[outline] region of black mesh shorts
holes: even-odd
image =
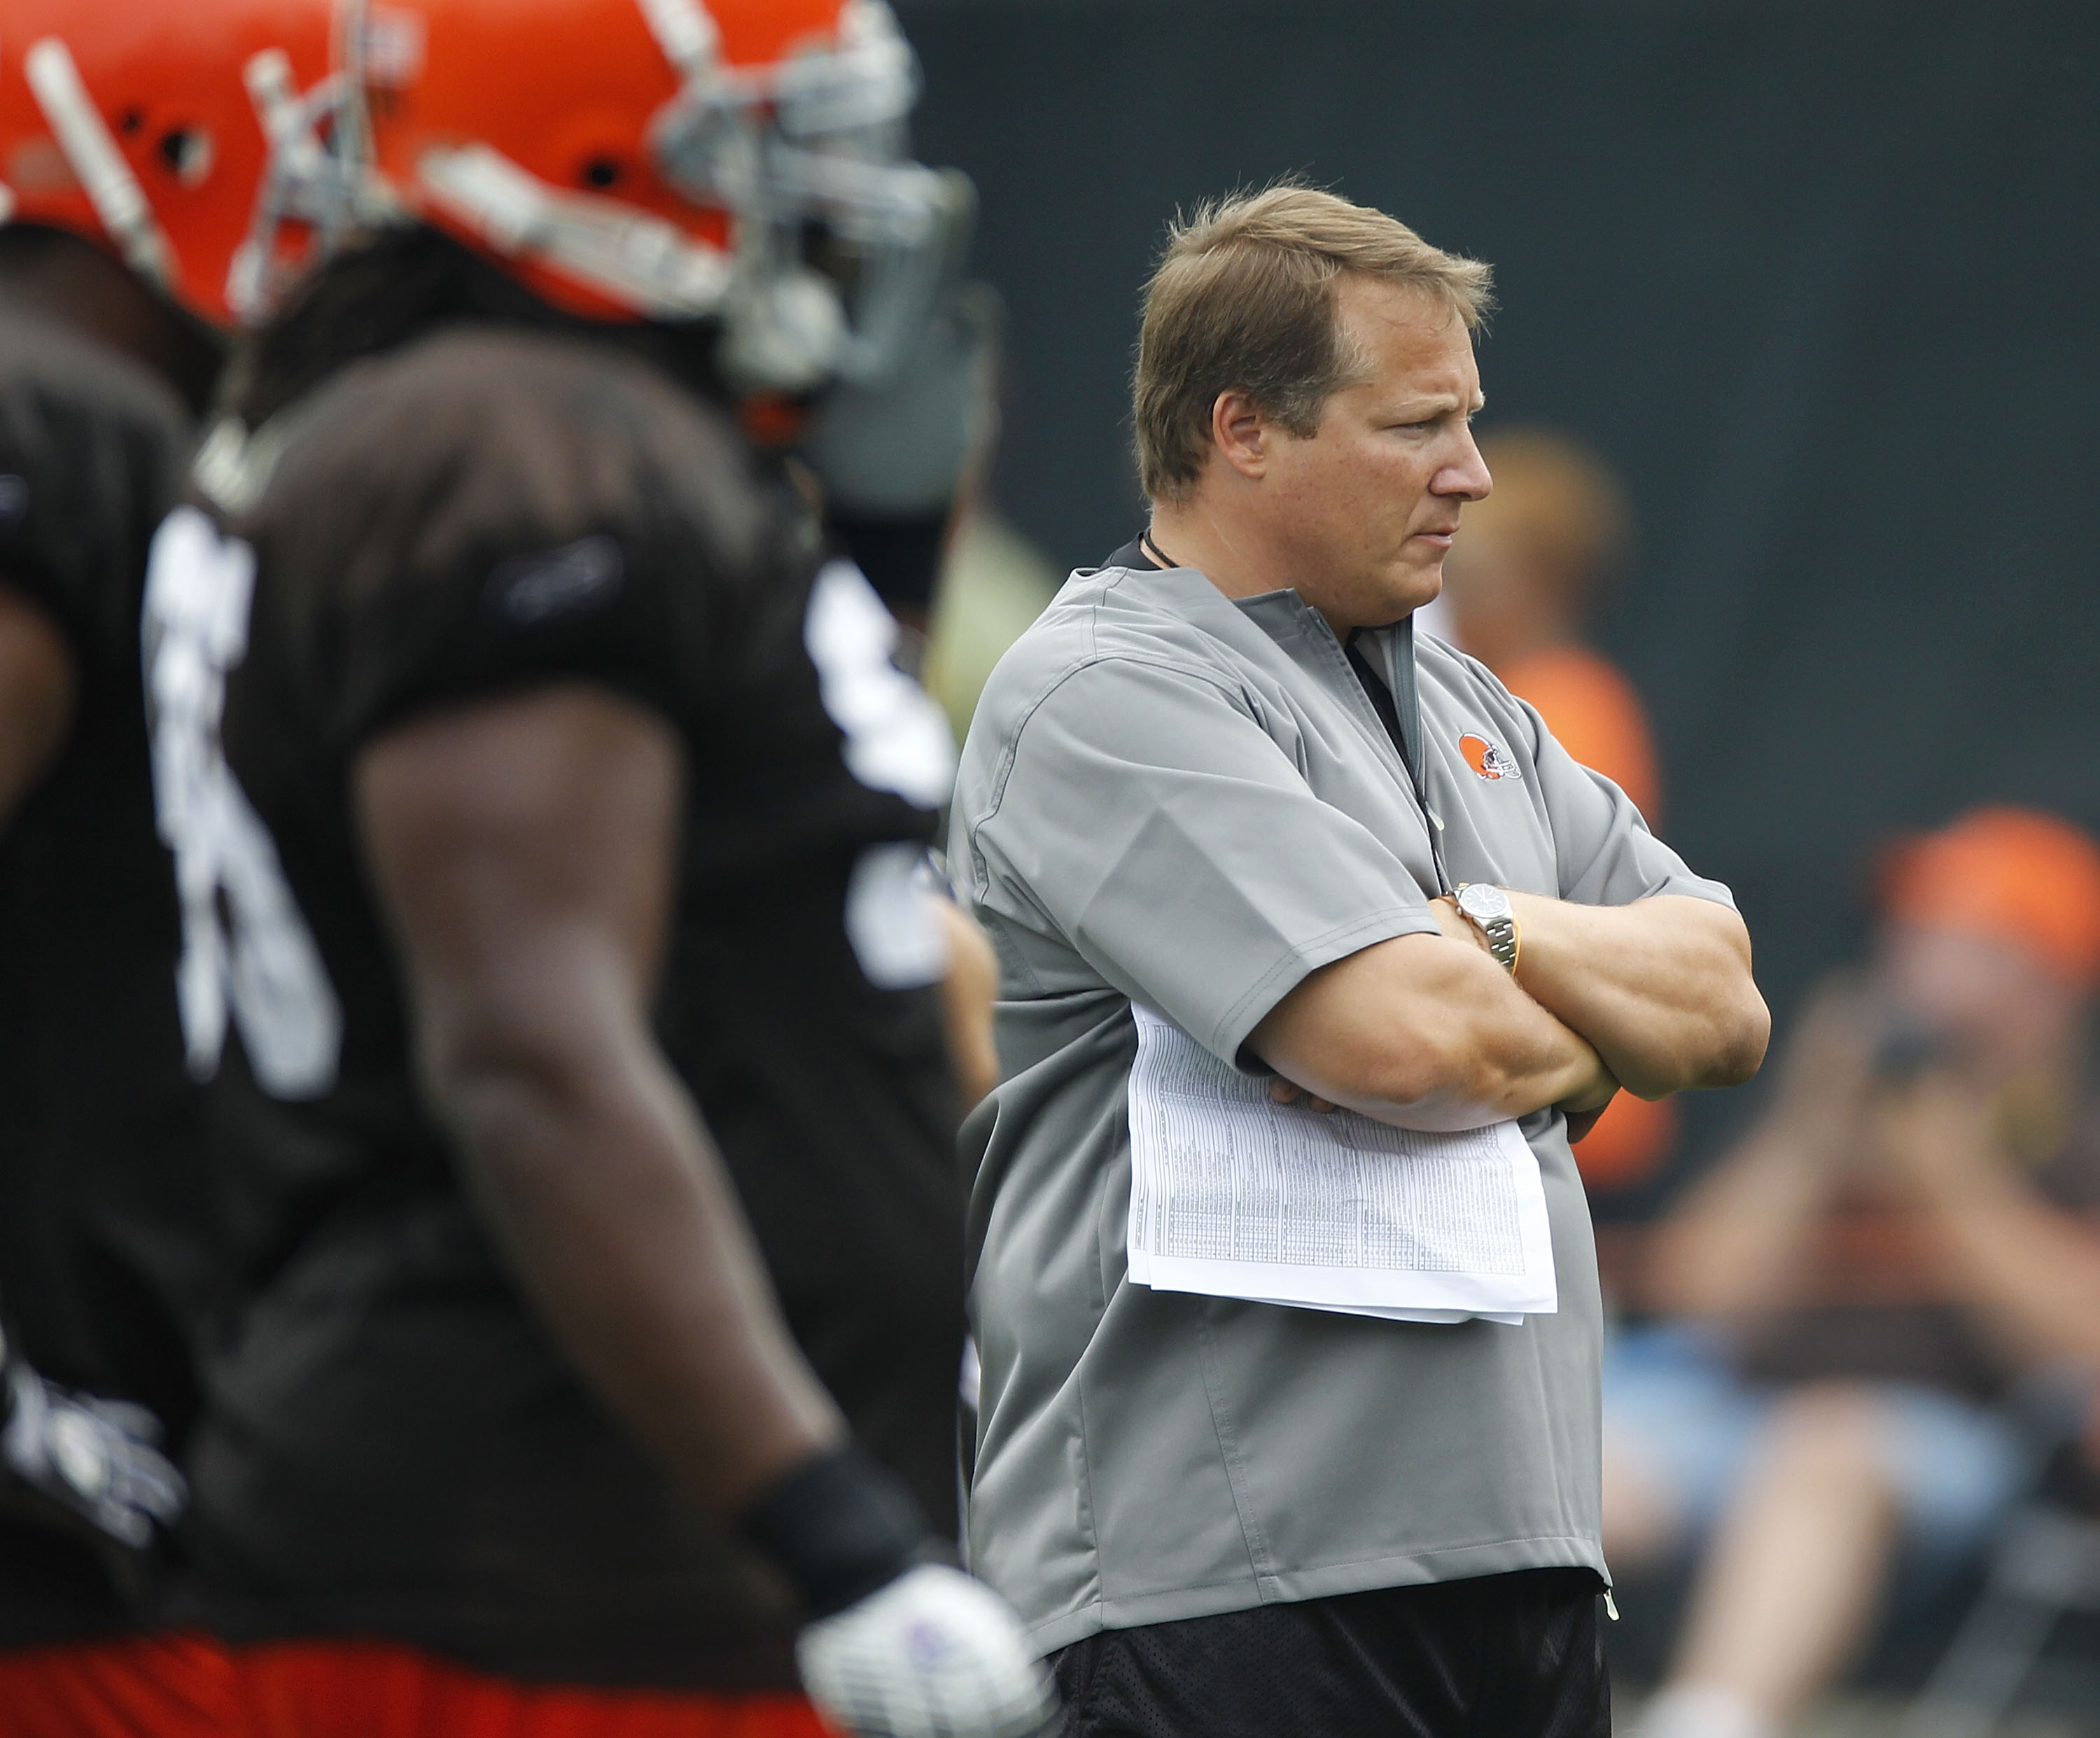
[[[1600,1580],[1589,1569],[1542,1569],[1282,1604],[1100,1634],[1065,1649],[1052,1662],[1068,1712],[1067,1738],[1609,1738],[1609,1692],[1599,1617]]]

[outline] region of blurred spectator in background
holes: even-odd
[[[1584,629],[1604,588],[1624,568],[1633,542],[1631,513],[1621,484],[1601,458],[1568,436],[1546,429],[1515,428],[1483,436],[1478,443],[1494,480],[1492,494],[1468,505],[1464,531],[1446,561],[1445,605],[1435,626],[1488,666],[1514,694],[1537,708],[1551,730],[1577,761],[1608,777],[1633,800],[1652,829],[1659,826],[1662,792],[1657,755],[1643,704],[1625,676],[1583,640]],[[1679,1114],[1674,1101],[1649,1101],[1621,1092],[1574,1151],[1582,1175],[1591,1191],[1625,1189],[1649,1177],[1673,1145]],[[1623,1299],[1634,1245],[1608,1236],[1599,1244],[1607,1293]]]
[[[934,595],[927,658],[921,679],[946,712],[960,739],[966,735],[979,697],[1000,656],[1042,613],[1058,590],[1061,578],[1039,550],[979,493],[964,500],[947,550]]]
[[[2100,1296],[2093,1210],[2100,1202],[2100,1125],[2089,1071],[2089,1012],[2100,977],[2100,846],[2071,825],[2036,812],[1982,809],[1895,854],[1884,886],[1883,924],[1867,969],[1827,981],[1799,1017],[1770,1109],[1656,1233],[1651,1295],[1685,1321],[1630,1334],[1615,1349],[1606,1385],[1606,1546],[1621,1568],[1710,1532],[1674,1670],[1651,1711],[1647,1738],[1756,1738],[1780,1731],[1844,1664],[1883,1607],[1899,1546],[1916,1568],[1905,1589],[1928,1592],[1979,1547],[2029,1475],[2033,1458],[2001,1404],[2022,1378],[2066,1357],[2100,1352],[2079,1301]]]

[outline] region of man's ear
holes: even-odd
[[[1211,440],[1225,463],[1243,478],[1255,481],[1265,475],[1268,460],[1268,426],[1264,414],[1251,395],[1239,389],[1220,393],[1213,403],[1211,422]]]

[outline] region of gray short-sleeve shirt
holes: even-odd
[[[1290,591],[1233,602],[1198,572],[1110,567],[1077,573],[993,674],[963,752],[951,860],[1001,958],[999,1041],[1006,1081],[970,1120],[972,1306],[984,1374],[969,1528],[973,1565],[1018,1608],[1044,1653],[1096,1631],[1326,1595],[1545,1566],[1603,1566],[1598,1537],[1599,1309],[1588,1215],[1559,1113],[1539,1112],[1522,1126],[1546,1180],[1560,1309],[1521,1325],[1412,1326],[1147,1290],[1125,1276],[1133,999],[1166,1014],[1220,1057],[1258,1067],[1241,1048],[1264,1014],[1309,971],[1384,939],[1429,930],[1440,872],[1595,904],[1673,893],[1728,901],[1651,835],[1623,792],[1568,758],[1538,717],[1476,663],[1428,638],[1414,650],[1427,807],[1326,621]],[[1358,643],[1404,689],[1410,636],[1388,629]]]

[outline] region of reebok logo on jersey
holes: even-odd
[[[1458,746],[1468,765],[1483,779],[1493,782],[1503,779],[1520,780],[1522,776],[1519,765],[1498,744],[1480,734],[1468,733],[1460,736]]]
[[[620,545],[610,536],[598,533],[551,550],[512,558],[500,564],[491,576],[487,594],[492,609],[507,625],[523,629],[602,607],[617,593],[624,574]]]

